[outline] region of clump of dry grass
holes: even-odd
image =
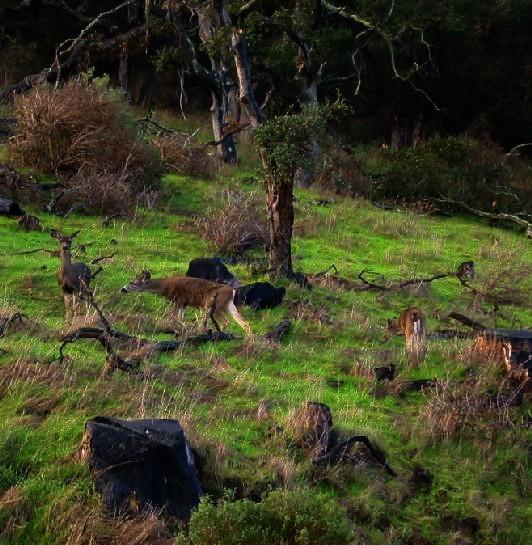
[[[209,241],[214,250],[227,255],[241,255],[247,250],[267,247],[269,237],[269,233],[262,200],[255,195],[236,192],[227,192],[223,195],[221,204],[217,207],[208,209],[205,215],[197,218],[194,225],[202,237]]]
[[[12,164],[59,176],[65,186],[52,200],[51,207],[53,211],[68,212],[75,205],[82,210],[100,213],[132,211],[134,198],[157,186],[162,170],[157,151],[138,135],[122,106],[105,92],[82,79],[74,79],[58,89],[43,86],[37,87],[29,93],[18,97],[15,102],[14,115],[16,122],[15,134],[9,141],[6,148],[8,160]]]
[[[514,412],[512,408],[516,403],[518,392],[508,388],[506,381],[501,380],[500,373],[497,365],[486,365],[478,370],[478,376],[462,381],[438,380],[426,394],[427,402],[420,416],[420,424],[430,439],[446,441],[456,437],[461,437],[468,434],[475,438],[488,440],[494,443],[500,430],[507,429],[513,429],[516,425]]]
[[[68,528],[67,539],[64,545],[171,545],[175,542],[173,535],[163,520],[153,513],[131,518],[124,518],[113,519],[94,509],[88,510],[79,504],[57,517],[57,526]]]
[[[157,135],[152,142],[159,151],[161,158],[168,169],[173,172],[183,175],[205,178],[212,178],[216,172],[217,166],[217,162],[214,155],[210,154],[207,147],[198,143],[194,135],[190,135],[182,133],[166,133]]]
[[[31,504],[21,488],[17,486],[12,486],[5,491],[0,497],[0,514],[4,515],[0,519],[4,523],[0,525],[0,541],[7,539],[17,530],[25,525],[31,517],[32,511]]]

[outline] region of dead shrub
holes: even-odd
[[[420,416],[420,423],[432,440],[447,440],[469,434],[474,438],[490,440],[492,444],[496,441],[498,431],[505,429],[513,429],[516,424],[512,408],[516,403],[519,391],[508,389],[508,384],[500,379],[492,368],[486,367],[480,369],[478,376],[469,380],[458,382],[452,382],[448,380],[438,380],[426,394],[427,402]]]
[[[161,158],[168,170],[183,175],[205,178],[212,178],[215,173],[217,165],[214,156],[208,153],[208,148],[204,145],[199,144],[194,136],[183,133],[168,133],[158,135],[153,139],[153,143],[159,151]]]
[[[306,402],[289,416],[286,427],[290,432],[295,442],[295,444],[307,451],[311,457],[316,457],[324,453],[330,446],[336,442],[336,434],[332,426],[332,416],[329,407],[320,403],[314,402]]]
[[[261,248],[265,248],[269,241],[268,228],[262,200],[253,194],[248,194],[236,192],[226,192],[223,197],[221,206],[208,209],[205,215],[195,219],[195,226],[202,237],[209,241],[214,250],[223,254],[240,256],[248,250]]]
[[[66,186],[54,203],[62,212],[75,198],[78,207],[91,212],[109,212],[122,211],[130,205],[130,197],[156,187],[162,170],[162,166],[155,149],[139,136],[126,112],[117,99],[96,85],[92,85],[82,78],[69,81],[58,90],[45,86],[37,87],[27,94],[16,97],[14,115],[16,122],[15,136],[11,137],[7,145],[7,156],[10,163],[59,176]],[[110,199],[113,203],[103,203],[104,198]]]

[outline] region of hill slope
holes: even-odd
[[[13,220],[0,217],[0,270],[2,314],[17,310],[29,316],[27,323],[12,328],[0,344],[0,541],[8,544],[63,543],[79,513],[99,509],[87,469],[74,457],[87,419],[96,415],[178,418],[193,444],[206,458],[206,488],[217,495],[225,485],[236,487],[240,495],[256,497],[270,486],[313,486],[338,499],[370,543],[525,543],[530,510],[526,503],[527,466],[522,408],[508,408],[497,426],[482,419],[446,440],[433,436],[439,422],[427,417],[430,392],[375,396],[371,367],[394,361],[399,367],[399,379],[436,378],[458,382],[485,371],[468,358],[469,341],[431,340],[427,362],[415,370],[403,362],[401,337],[381,345],[385,321],[413,303],[426,311],[430,330],[452,326],[444,317],[453,309],[495,324],[471,304],[471,294],[452,277],[434,282],[426,293],[359,292],[317,287],[309,292],[289,284],[284,306],[261,312],[244,311],[258,337],[290,314],[289,305],[302,300],[290,334],[279,346],[268,346],[257,338],[184,349],[144,363],[153,376],[142,381],[119,371],[104,380],[99,378],[106,357],[101,348],[89,340],[67,346],[65,363],[57,362],[60,334],[64,332],[62,301],[55,277],[59,259],[43,252],[15,255],[25,250],[57,247],[47,232],[22,233]],[[531,245],[522,236],[465,218],[429,218],[405,212],[382,211],[363,201],[334,197],[322,205],[313,191],[298,192],[294,249],[295,267],[308,273],[322,271],[334,263],[342,276],[355,280],[362,269],[377,271],[391,279],[422,277],[456,268],[461,261],[474,260],[478,269],[478,286],[498,276],[503,283],[532,261]],[[212,255],[207,243],[195,234],[189,216],[218,205],[222,189],[251,190],[239,178],[208,182],[167,175],[164,208],[140,212],[133,222],[116,221],[104,228],[100,219],[73,214],[62,220],[37,213],[45,225],[67,232],[82,229],[78,242],[86,245],[87,259],[117,252],[95,279],[96,299],[118,329],[166,339],[153,331],[170,323],[165,302],[148,294],[122,296],[118,289],[145,267],[156,276],[185,271],[190,258]],[[400,478],[392,479],[378,467],[365,464],[316,472],[291,442],[290,413],[308,399],[329,404],[339,431],[366,434],[380,444]],[[495,325],[531,327],[530,277],[520,285],[521,303],[501,307]],[[410,479],[416,465],[428,470],[435,478],[427,490],[417,490]],[[257,421],[256,410],[262,399],[270,401],[272,420]],[[254,280],[250,268],[240,263],[231,269],[245,282]],[[229,330],[240,335],[233,323]]]

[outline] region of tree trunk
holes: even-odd
[[[267,175],[267,204],[269,220],[270,234],[270,247],[269,266],[271,273],[275,276],[285,276],[289,277],[293,276],[291,246],[294,219],[293,196],[293,179],[288,179],[280,182]]]
[[[233,86],[229,80],[229,72],[222,54],[219,58],[210,57],[211,65],[211,71],[209,76],[211,84],[212,103],[211,108],[211,119],[214,139],[221,142],[217,147],[219,157],[226,163],[236,163],[238,160],[236,147],[232,135],[224,137],[224,132],[230,117],[230,99],[229,95]],[[222,26],[226,24],[223,12],[207,9],[197,9],[199,28],[199,36],[202,43],[207,44],[213,40],[216,26]]]
[[[220,97],[213,90],[212,94],[211,117],[213,133],[215,141],[222,141],[217,147],[219,157],[226,163],[237,163],[238,160],[236,148],[232,134],[224,137],[224,129],[226,122],[226,117],[228,113],[228,104],[227,95]]]
[[[314,166],[321,152],[321,148],[318,142],[314,137],[310,140],[309,153],[312,162],[312,166],[308,168],[299,168],[296,172],[294,179],[295,186],[299,188],[306,188],[310,186],[310,183],[314,174]],[[303,92],[304,95],[303,108],[306,108],[318,104],[318,79],[316,78],[308,81]]]
[[[120,89],[123,91],[125,97],[128,104],[131,104],[132,100],[131,79],[131,63],[128,48],[127,42],[122,45],[119,58],[118,80]]]
[[[246,113],[252,127],[256,127],[264,121],[264,117],[256,101],[253,90],[251,79],[250,63],[247,51],[247,44],[243,30],[235,28],[232,33],[232,47],[239,86],[239,99]]]

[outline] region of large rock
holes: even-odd
[[[186,439],[182,428],[176,420],[166,419],[153,419],[128,421],[115,418],[95,417],[86,423],[84,436],[81,448],[81,458],[87,461],[97,490],[101,493],[105,505],[114,516],[132,511],[137,513],[156,510],[181,520],[188,520],[192,510],[199,502],[202,493],[195,466],[193,453]]]

